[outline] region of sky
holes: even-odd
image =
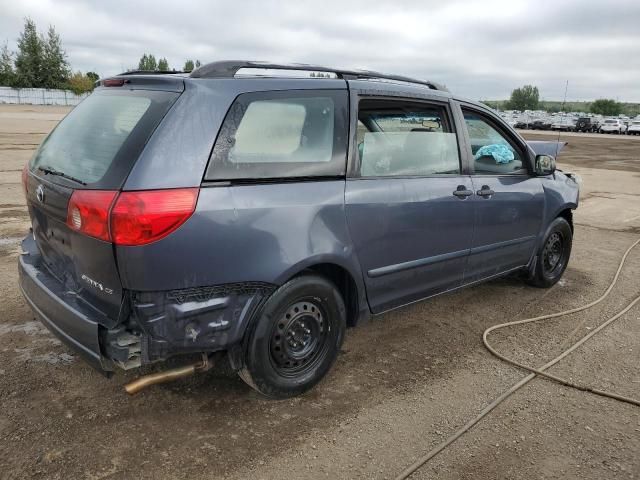
[[[474,99],[506,99],[514,88],[527,84],[538,86],[542,100],[562,100],[568,80],[567,100],[576,101],[607,97],[621,101],[640,102],[640,0],[437,0],[351,1],[347,0],[297,1],[245,0],[226,1],[214,0],[54,0],[0,0],[0,40],[14,50],[25,16],[31,17],[42,32],[53,24],[60,35],[73,70],[96,71],[102,78],[135,67],[144,52],[168,59],[170,67],[180,69],[187,58],[198,59],[203,63],[216,60],[237,59],[311,63],[347,68],[363,68],[426,79],[446,84],[453,93]]]

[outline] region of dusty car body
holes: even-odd
[[[248,384],[269,396],[284,397],[301,393],[316,384],[334,363],[346,326],[354,326],[372,316],[412,302],[521,270],[537,286],[549,286],[559,279],[569,259],[573,210],[578,206],[578,184],[572,176],[556,170],[548,149],[540,155],[493,111],[476,102],[460,99],[434,83],[368,72],[332,70],[324,67],[268,65],[251,62],[216,62],[186,75],[127,74],[107,79],[48,136],[22,175],[33,229],[23,243],[19,266],[21,288],[34,313],[48,328],[101,372],[135,368],[183,354],[224,352]],[[253,70],[270,69],[267,77]]]

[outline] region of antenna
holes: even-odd
[[[566,101],[568,88],[568,80],[567,80],[565,85],[565,89],[563,102],[561,108],[561,112],[564,113]],[[559,153],[560,147],[560,139],[561,129],[559,129],[558,132],[558,138],[556,148],[556,160]],[[564,120],[566,121],[566,116],[565,114]]]

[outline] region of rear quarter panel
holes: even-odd
[[[351,245],[344,212],[344,180],[206,187],[202,188],[194,215],[175,232],[160,241],[142,247],[117,247],[116,252],[124,288],[145,291],[169,290],[239,282],[258,281],[280,285],[293,275],[312,265],[320,263],[335,263],[350,272],[362,293],[362,276]]]

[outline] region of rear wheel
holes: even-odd
[[[562,276],[567,266],[570,256],[572,245],[572,231],[568,221],[561,217],[557,217],[548,228],[542,244],[539,250],[536,264],[533,272],[527,282],[534,286],[544,288],[548,288],[554,285]]]
[[[310,389],[322,379],[334,363],[342,343],[346,326],[346,311],[343,299],[334,284],[321,276],[306,274],[294,278],[281,287],[268,299],[250,333],[243,366],[238,375],[250,386],[266,396],[274,398],[285,398],[299,395]]]

